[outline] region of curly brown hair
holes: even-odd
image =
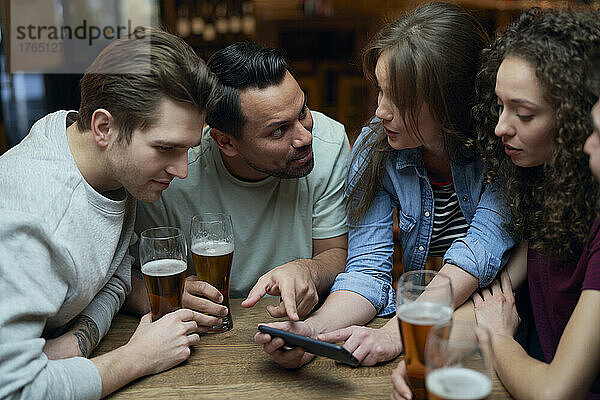
[[[477,159],[477,151],[473,140],[475,136],[469,111],[475,102],[474,84],[479,66],[479,54],[490,39],[476,19],[457,5],[440,2],[431,2],[412,11],[403,17],[386,25],[363,50],[363,68],[365,76],[372,82],[376,82],[375,67],[382,52],[389,54],[388,68],[392,95],[396,107],[403,113],[413,134],[420,138],[417,120],[423,102],[429,106],[432,115],[441,128],[445,149],[451,161],[458,163],[467,163]],[[382,185],[386,164],[392,150],[380,121],[373,121],[367,125],[371,135],[359,143],[352,163],[359,163],[360,172],[350,184],[351,188],[347,205],[350,222],[356,222],[367,212],[376,194]]]
[[[482,157],[490,166],[486,179],[488,183],[503,182],[513,218],[510,230],[516,239],[529,241],[530,248],[553,258],[568,260],[578,257],[582,250],[591,224],[597,213],[597,201],[599,197],[599,187],[588,166],[588,160],[582,151],[584,143],[592,128],[589,112],[596,98],[586,83],[585,74],[586,58],[592,48],[600,47],[600,25],[598,13],[533,8],[522,15],[482,53],[483,65],[477,79],[476,89],[479,100],[473,111]],[[495,136],[494,129],[498,121],[497,97],[495,93],[496,75],[502,61],[508,57],[517,57],[531,64],[542,88],[545,100],[554,108],[555,126],[551,159],[541,166],[528,168],[516,166],[505,154],[501,138]]]

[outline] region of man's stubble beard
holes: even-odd
[[[304,165],[300,167],[294,168],[288,166],[285,168],[272,170],[263,168],[256,165],[247,159],[243,160],[252,168],[262,173],[279,178],[284,179],[295,179],[303,177],[307,175],[311,172],[314,167],[314,152],[311,160]]]

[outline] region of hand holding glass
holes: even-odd
[[[141,268],[150,302],[153,322],[172,311],[182,308],[182,297],[187,268],[187,249],[185,237],[179,228],[167,227],[145,229],[141,234],[139,248]]]
[[[432,328],[428,336],[425,352],[426,374],[426,386],[429,400],[483,400],[489,398],[492,388],[492,377],[490,335],[486,329],[469,321],[454,321],[449,332],[447,326],[436,326]]]
[[[214,213],[203,213],[192,218],[191,228],[192,256],[198,279],[206,281],[220,291],[223,296],[223,303],[228,309],[228,314],[220,325],[214,326],[207,332],[212,333],[228,331],[233,328],[233,323],[229,305],[229,282],[234,250],[234,240],[232,223],[230,215]]]
[[[405,357],[406,369],[410,385],[416,398],[425,398],[425,378],[424,353],[427,336],[431,328],[435,325],[443,324],[450,325],[453,313],[453,296],[451,283],[448,277],[435,271],[427,270],[405,272],[399,279],[397,293],[397,315],[401,333]]]

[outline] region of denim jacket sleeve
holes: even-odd
[[[386,315],[395,311],[395,296],[391,278],[392,262],[392,256],[394,247],[393,238],[393,208],[391,196],[385,189],[381,188],[375,197],[368,211],[357,224],[349,222],[348,258],[345,272],[338,275],[330,291],[346,290],[354,292],[364,297],[372,303],[379,315]],[[347,195],[359,172],[358,162],[352,153],[350,160]],[[354,147],[353,152],[358,148],[359,139]]]
[[[393,211],[390,196],[384,190],[380,190],[374,200],[368,212],[358,224],[349,224],[348,258],[345,272],[338,275],[330,291],[348,290],[361,295],[372,303],[379,315],[386,315],[394,312],[395,308],[391,272],[392,268],[393,240]]]
[[[484,287],[490,284],[498,272],[506,263],[510,254],[509,250],[514,246],[515,242],[508,232],[510,220],[510,212],[503,195],[496,185],[492,186],[487,185],[480,199],[466,236],[460,239],[455,240],[444,256],[444,262],[456,265],[476,277],[479,281],[479,287]]]

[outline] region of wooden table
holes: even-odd
[[[253,309],[243,309],[240,305],[242,299],[231,299],[231,307],[234,323],[234,329],[224,333],[203,335],[200,345],[194,346],[191,357],[184,363],[160,374],[145,377],[133,382],[112,395],[113,399],[162,399],[166,398],[191,399],[335,399],[341,398],[364,399],[389,399],[392,387],[390,377],[399,359],[372,367],[353,368],[323,357],[317,357],[309,364],[298,370],[289,371],[277,365],[253,340],[258,323],[274,321],[265,310],[266,304],[276,304],[277,298],[262,299]],[[138,319],[131,316],[118,314],[113,321],[112,327],[93,355],[100,355],[126,343],[138,324]],[[511,398],[496,378],[491,399],[496,400]],[[374,327],[382,326],[388,319],[377,318],[368,325]]]

